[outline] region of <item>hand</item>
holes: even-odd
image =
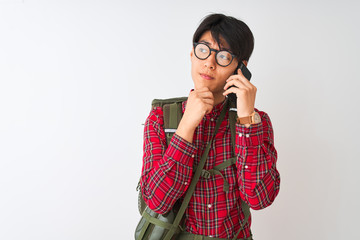
[[[194,129],[197,127],[203,118],[205,114],[207,114],[211,112],[213,108],[214,104],[214,97],[212,92],[207,87],[203,87],[203,88],[196,89],[190,92],[187,102],[187,103],[183,118],[191,125],[192,125]]]
[[[252,83],[245,78],[240,69],[238,69],[238,74],[230,76],[226,81],[226,83],[224,87],[224,91],[223,95],[225,96],[231,93],[235,93],[237,97],[237,113],[238,117],[245,117],[251,115],[254,111],[255,100],[257,89]],[[231,87],[231,86],[235,86],[236,87]]]
[[[212,111],[214,104],[214,97],[212,92],[206,87],[196,89],[190,92],[187,102],[186,108],[183,116],[179,124],[176,134],[180,136],[186,140],[192,143],[194,132],[196,128],[200,123],[204,116]]]

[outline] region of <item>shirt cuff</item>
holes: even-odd
[[[263,142],[263,129],[262,122],[255,124],[251,124],[248,128],[244,125],[243,125],[236,123],[236,144],[239,146],[257,146],[262,144]]]
[[[169,146],[166,151],[166,155],[172,159],[178,162],[188,166],[192,166],[196,152],[196,148],[195,145],[189,142],[181,137],[175,133],[172,138],[170,142]]]

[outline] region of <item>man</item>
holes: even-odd
[[[276,168],[277,152],[274,146],[274,139],[272,125],[269,117],[266,113],[255,108],[256,87],[246,79],[238,67],[241,62],[246,66],[252,52],[254,44],[253,36],[247,25],[241,21],[234,18],[220,14],[211,14],[204,19],[196,31],[193,38],[194,44],[190,54],[192,67],[191,72],[194,84],[194,88],[190,93],[187,101],[183,102],[183,116],[175,133],[167,147],[163,124],[163,110],[159,107],[153,108],[145,124],[143,166],[141,180],[141,189],[145,202],[153,211],[163,214],[169,211],[174,205],[176,201],[182,198],[190,184],[193,174],[193,166],[198,165],[203,152],[213,133],[216,123],[221,111],[226,105],[227,97],[230,93],[237,94],[236,106],[237,116],[239,120],[236,124],[236,133],[235,144],[236,164],[221,171],[223,176],[215,175],[208,178],[200,178],[185,213],[184,223],[186,232],[194,235],[200,235],[215,238],[230,239],[234,237],[245,217],[241,207],[241,198],[254,210],[262,209],[272,204],[279,191],[280,177]],[[216,135],[205,164],[204,169],[211,169],[232,157],[231,136],[229,114],[226,115]],[[238,235],[238,239],[251,239],[251,217]],[[258,115],[258,121],[242,124],[244,117]],[[223,186],[226,180],[228,184],[228,190],[224,191]]]

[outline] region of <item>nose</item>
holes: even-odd
[[[216,66],[215,53],[213,52],[212,51],[210,55],[207,59],[203,60],[205,61],[204,63],[205,67],[212,69],[210,70],[215,70]]]

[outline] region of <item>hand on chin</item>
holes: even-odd
[[[212,92],[213,92],[213,90],[211,86],[212,85],[210,85],[205,82],[199,82],[195,84],[194,85],[194,89],[200,89],[206,87]]]

